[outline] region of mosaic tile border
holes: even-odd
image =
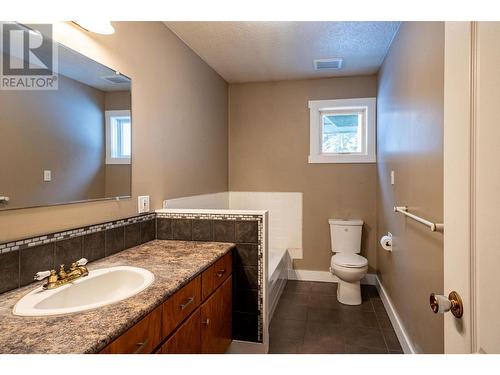
[[[264,289],[264,214],[230,214],[208,213],[199,214],[193,213],[157,213],[157,218],[174,219],[214,220],[247,221],[258,221],[258,332],[257,341],[261,343],[263,340],[263,328],[264,324],[263,320],[264,316],[264,297],[263,293]]]
[[[32,237],[0,244],[0,254],[8,253],[8,252],[41,245],[49,243],[61,241],[70,238],[77,237],[114,228],[128,225],[140,222],[151,220],[156,218],[156,213],[150,213],[148,214],[102,223],[78,228],[54,233],[45,235]]]

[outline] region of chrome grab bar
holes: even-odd
[[[436,232],[443,232],[444,230],[444,224],[442,223],[434,223],[425,219],[422,218],[409,212],[408,211],[408,207],[406,206],[395,206],[394,208],[394,212],[398,212],[420,223],[425,225],[430,228],[431,231]]]

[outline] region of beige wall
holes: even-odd
[[[131,106],[131,91],[107,91],[104,95],[104,110],[130,110]]]
[[[131,177],[131,164],[105,164],[105,184],[104,188],[106,197],[122,197],[130,195]]]
[[[430,292],[443,292],[443,234],[430,232],[428,228],[393,212],[393,205],[408,205],[413,212],[435,222],[442,222],[443,216],[443,110],[444,78],[444,24],[428,22],[404,22],[379,73],[378,104],[378,233],[380,237],[388,231],[394,234],[393,253],[386,253],[379,247],[377,254],[377,264],[379,276],[396,308],[417,351],[428,353],[443,353],[443,318],[439,315],[434,315],[429,307],[428,300]],[[395,185],[390,185],[390,170],[395,170]]]
[[[55,24],[54,39],[132,78],[133,83],[132,104],[134,133],[133,144],[133,183],[131,200],[98,202],[43,208],[0,212],[0,242],[39,233],[48,232],[132,215],[137,213],[137,195],[150,195],[152,208],[160,208],[162,199],[223,191],[228,189],[227,108],[227,83],[160,22],[114,22],[116,34],[105,36],[88,33],[67,23]]]
[[[104,196],[105,178],[104,158],[105,154],[104,127],[104,92],[60,75],[58,91],[0,91],[0,194],[11,197],[8,207],[26,207],[99,198]],[[52,174],[52,182],[43,182],[43,170],[50,170]]]
[[[375,245],[376,239],[376,164],[308,164],[309,146],[309,117],[308,100],[366,97],[376,97],[377,76],[361,76],[311,80],[268,82],[230,85],[229,114],[229,174],[230,178],[229,187],[231,191],[258,191],[303,192],[303,259],[295,262],[295,268],[300,269],[329,271],[331,252],[328,221],[330,217],[359,218],[365,220],[362,251],[368,258],[372,269],[376,267]]]

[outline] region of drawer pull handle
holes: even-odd
[[[206,321],[204,321],[201,323],[207,326],[209,325],[210,321],[207,317]]]
[[[187,299],[184,303],[180,304],[181,311],[182,310],[183,310],[194,301],[194,297],[191,297]]]
[[[226,270],[224,268],[223,270],[217,271],[216,275],[220,278],[221,277],[225,274]]]
[[[140,342],[136,344],[137,349],[132,353],[135,354],[141,353],[145,346],[148,344],[149,340],[150,339],[146,339],[144,342]]]

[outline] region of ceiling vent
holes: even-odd
[[[103,79],[113,84],[119,84],[130,83],[130,79],[120,74],[117,74],[112,76],[108,76],[100,77]]]
[[[317,59],[313,60],[314,65],[314,69],[317,71],[330,70],[338,70],[342,68],[342,64],[343,60],[342,58],[332,58],[328,59]]]

